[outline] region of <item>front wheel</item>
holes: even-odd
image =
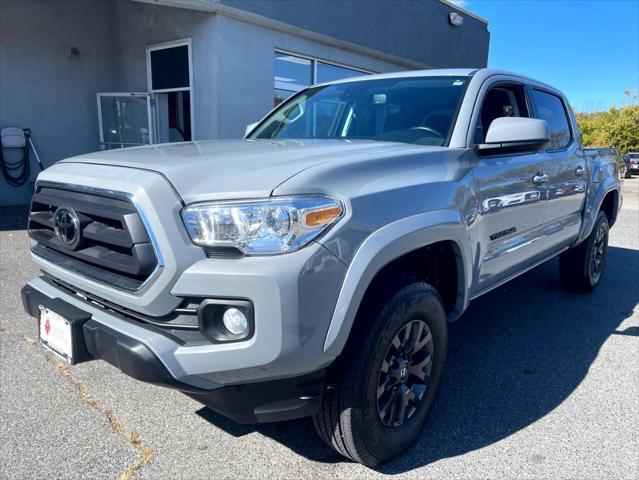
[[[590,236],[578,246],[561,254],[559,260],[559,271],[561,284],[567,290],[579,293],[586,293],[592,291],[599,283],[603,275],[607,253],[609,229],[608,219],[604,212],[600,210]]]
[[[379,312],[370,312],[372,318],[359,318],[360,322],[368,320],[366,327],[354,330],[352,335],[363,337],[351,339],[347,353],[330,371],[329,385],[320,410],[313,418],[316,429],[323,440],[343,455],[368,466],[373,467],[395,456],[409,446],[421,432],[438,390],[447,352],[447,321],[440,297],[432,287],[422,282],[415,282],[399,290]]]

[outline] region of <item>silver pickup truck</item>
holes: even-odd
[[[23,287],[24,308],[36,319],[41,343],[71,364],[101,358],[137,379],[179,390],[238,422],[265,422],[312,416],[319,435],[344,456],[373,467],[406,449],[421,432],[440,385],[447,352],[447,325],[460,317],[472,300],[558,254],[561,283],[572,292],[589,292],[601,281],[605,263],[609,228],[615,223],[621,200],[616,158],[598,150],[583,151],[575,118],[564,95],[548,85],[517,74],[492,70],[454,69],[375,75],[313,86],[291,97],[250,129],[245,139],[167,144],[82,155],[59,162],[39,175],[28,221],[32,255],[43,273]]]

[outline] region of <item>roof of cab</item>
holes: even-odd
[[[505,70],[489,68],[452,68],[450,69],[435,69],[413,70],[385,73],[359,76],[318,84],[321,85],[327,85],[359,81],[383,79],[398,78],[421,77],[450,76],[462,77],[464,76],[471,77],[480,77],[481,80],[496,75],[504,75],[517,77],[523,80],[533,82],[547,87],[552,90],[559,92],[556,88],[542,81],[518,73]]]
[[[366,75],[346,78],[329,82],[322,83],[321,85],[344,83],[349,83],[354,81],[369,80],[396,78],[421,77],[442,76],[470,76],[480,70],[476,69],[466,68],[457,68],[455,69],[435,69],[413,70],[402,71],[386,73]]]

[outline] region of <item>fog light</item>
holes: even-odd
[[[226,329],[231,333],[237,335],[242,334],[246,332],[248,327],[248,322],[246,317],[244,313],[236,308],[232,307],[227,309],[224,313],[223,318],[223,322]]]

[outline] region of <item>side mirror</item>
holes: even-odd
[[[249,135],[252,131],[258,124],[260,122],[253,122],[255,123],[248,124],[245,129],[245,137]]]
[[[478,150],[483,151],[487,150],[492,151],[498,150],[517,151],[535,150],[544,146],[550,139],[550,130],[546,120],[520,117],[501,117],[492,121],[489,127],[486,135],[484,144],[478,146]]]

